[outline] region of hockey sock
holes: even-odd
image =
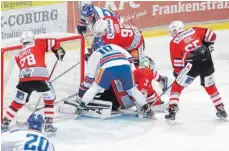
[[[52,123],[53,118],[54,114],[54,100],[44,100],[44,102],[45,106],[43,107],[45,107],[44,110],[45,119],[48,119],[48,122],[51,123]]]
[[[223,105],[223,103],[222,103],[220,94],[217,89],[215,85],[215,84],[209,87],[204,87],[206,91],[209,95],[211,99],[217,110],[218,110],[218,106],[221,105]]]
[[[182,91],[184,88],[184,87],[179,85],[179,83],[178,85],[176,81],[174,82],[173,82],[170,95],[170,99],[169,102],[170,100],[169,104],[178,104],[180,95]]]
[[[24,105],[25,104],[20,104],[16,102],[13,100],[11,104],[7,110],[6,112],[6,116],[7,120],[11,121],[15,116],[17,114],[18,110],[22,108]]]
[[[158,98],[158,94],[153,90],[152,94],[151,95],[148,95],[148,97],[147,97],[147,103],[150,103],[156,101],[155,103],[153,103],[153,105],[158,105],[161,104],[161,98]],[[157,100],[155,100],[156,98]],[[158,98],[158,99],[157,98]]]

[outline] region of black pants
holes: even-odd
[[[26,102],[28,102],[31,95],[33,91],[42,92],[50,91],[51,90],[47,82],[45,81],[27,81],[23,82],[19,82],[17,86],[15,87],[18,89],[24,92],[28,93],[28,95],[26,99]]]
[[[195,51],[190,54],[188,58],[189,62],[192,64],[192,68],[191,69],[188,73],[187,75],[188,75],[195,78],[198,76],[200,76],[201,85],[204,86],[206,81],[204,81],[204,78],[208,76],[209,76],[214,73],[215,69],[214,70],[214,65],[212,60],[211,53],[207,47],[206,46],[202,46]]]

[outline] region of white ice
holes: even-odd
[[[177,124],[171,126],[166,123],[163,112],[156,114],[156,120],[146,119],[141,119],[131,116],[126,116],[119,118],[115,118],[107,120],[101,120],[83,117],[76,120],[74,119],[74,115],[66,115],[66,120],[59,120],[56,124],[58,131],[55,137],[50,138],[53,143],[57,151],[140,151],[217,151],[229,151],[229,122],[223,122],[218,120],[215,114],[216,112],[212,102],[201,86],[199,78],[197,78],[191,86],[184,90],[180,100],[180,109],[176,117]],[[227,111],[229,114],[229,93],[228,95],[229,86],[229,31],[216,31],[217,35],[217,40],[215,44],[215,50],[212,54],[216,70],[215,74],[216,84],[221,95]],[[156,64],[157,69],[162,75],[166,75],[172,78],[172,71],[169,54],[169,44],[170,38],[166,36],[167,37],[146,38],[146,54],[153,58]],[[163,98],[165,99],[169,97],[168,96]]]

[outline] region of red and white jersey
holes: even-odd
[[[216,39],[216,34],[211,30],[206,28],[192,27],[180,33],[171,40],[170,45],[170,52],[171,62],[175,72],[178,74],[183,67],[185,66],[188,55],[189,57],[190,52],[197,50],[195,49],[203,45],[203,42],[214,42]]]
[[[134,69],[133,75],[134,73],[134,77],[136,84],[138,84],[137,88],[143,93],[152,94],[151,90],[149,89],[152,89],[152,85],[151,84],[153,79],[154,81],[155,76],[152,70],[151,70],[147,68],[143,68],[137,67],[135,71]]]
[[[43,80],[48,80],[49,75],[48,72],[45,62],[45,52],[47,52],[50,50],[58,50],[60,47],[60,43],[58,40],[52,39],[35,39],[33,43],[29,43],[29,44],[23,46],[20,51],[15,57],[15,60],[17,64],[20,69],[19,77],[19,81],[24,81]]]
[[[152,85],[152,81],[154,80],[158,80],[158,75],[157,71],[153,71],[147,68],[140,68],[138,67],[133,73],[135,81],[137,85],[138,90],[142,92],[142,94],[144,94],[146,98],[147,103],[149,103],[158,100],[152,105],[156,105],[160,104],[161,100],[158,96],[157,92],[155,91]]]
[[[138,49],[143,42],[143,37],[139,29],[138,28],[131,25],[125,24],[121,24],[116,17],[112,16],[107,16],[103,18],[103,19],[108,21],[108,25],[107,34],[106,34],[101,38],[108,44],[115,44],[129,51]]]

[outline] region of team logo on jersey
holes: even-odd
[[[114,30],[113,21],[111,19],[107,19],[108,25],[107,38],[108,39],[113,39],[114,37]]]
[[[23,71],[22,72],[24,78],[28,78],[31,77],[32,73],[33,70],[29,68],[28,68]]]

